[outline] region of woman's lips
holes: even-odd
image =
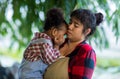
[[[71,31],[67,31],[68,36],[69,35],[72,34]]]

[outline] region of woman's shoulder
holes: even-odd
[[[95,55],[95,52],[91,45],[87,44],[89,43],[85,43],[83,44],[79,44],[76,49],[78,51],[77,56],[84,56],[84,57],[88,55]]]
[[[92,46],[85,41],[84,41],[77,46],[77,47],[82,49],[85,50],[93,50]]]

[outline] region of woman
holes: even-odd
[[[95,14],[90,11],[91,10],[85,9],[77,9],[73,11],[70,16],[70,22],[68,27],[67,38],[68,38],[65,42],[61,47],[60,52],[67,57],[69,57],[68,68],[68,75],[69,79],[91,79],[96,63],[96,55],[94,50],[90,45],[86,43],[86,41],[90,35],[91,35],[95,32],[96,28],[96,26],[97,26],[103,21],[103,17],[102,13],[95,13]],[[59,70],[61,70],[62,64],[61,67],[58,69],[53,71],[57,72],[55,73],[53,74],[56,75],[57,75],[58,71],[60,74]],[[49,66],[46,72],[46,73],[50,73],[52,74],[53,70],[50,72],[49,72],[50,68],[49,70],[50,67]],[[47,78],[50,79],[54,79],[52,78]],[[45,77],[47,76],[45,73]],[[47,79],[46,77],[45,79]],[[62,77],[61,79],[63,79]]]
[[[70,17],[70,21],[67,34],[68,40],[66,40],[66,41],[63,46],[62,45],[61,51],[65,56],[70,57],[69,63],[68,65],[68,69],[69,79],[91,79],[96,63],[96,55],[94,50],[90,45],[86,43],[86,41],[90,35],[91,35],[95,32],[96,28],[96,26],[97,26],[103,21],[103,17],[102,13],[95,13],[95,14],[90,11],[91,10],[83,9],[76,9],[78,10],[74,10],[71,14]]]

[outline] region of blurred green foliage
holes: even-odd
[[[19,51],[21,50],[17,50],[5,49],[7,50],[1,49],[0,52],[0,57],[2,57],[2,56],[6,58],[3,58],[7,60],[7,58],[9,58],[15,61],[15,62],[19,62],[20,63],[23,56],[23,50]],[[1,59],[0,62],[1,64]]]
[[[103,68],[116,67],[120,67],[120,61],[119,63],[120,58],[117,57],[117,58],[104,57],[97,57],[97,66]]]
[[[117,41],[120,35],[120,29],[119,25],[120,15],[120,0],[0,0],[0,37],[4,37],[5,36],[10,35],[11,39],[11,48],[16,43],[18,43],[19,47],[18,49],[24,48],[27,45],[31,38],[33,34],[33,30],[38,29],[35,31],[40,31],[40,32],[44,29],[42,29],[44,22],[45,15],[48,10],[53,7],[58,7],[62,8],[65,14],[65,18],[68,23],[69,21],[69,16],[71,11],[77,8],[86,8],[91,10],[94,12],[101,12],[105,15],[103,24],[104,23],[106,23],[107,27],[112,28],[112,30],[115,36]],[[91,41],[95,41],[93,42],[100,48],[109,47],[109,43],[108,39],[113,39],[111,38],[107,38],[108,34],[105,31],[104,26],[105,25],[101,24],[101,27],[97,27],[99,28],[96,32],[91,39],[89,39],[90,44],[92,44]],[[113,7],[112,8],[110,3],[112,3]],[[11,11],[11,16],[9,15],[10,13]],[[44,16],[41,16],[42,15]]]

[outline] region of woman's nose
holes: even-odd
[[[68,29],[72,30],[73,28],[73,24],[69,24]]]

